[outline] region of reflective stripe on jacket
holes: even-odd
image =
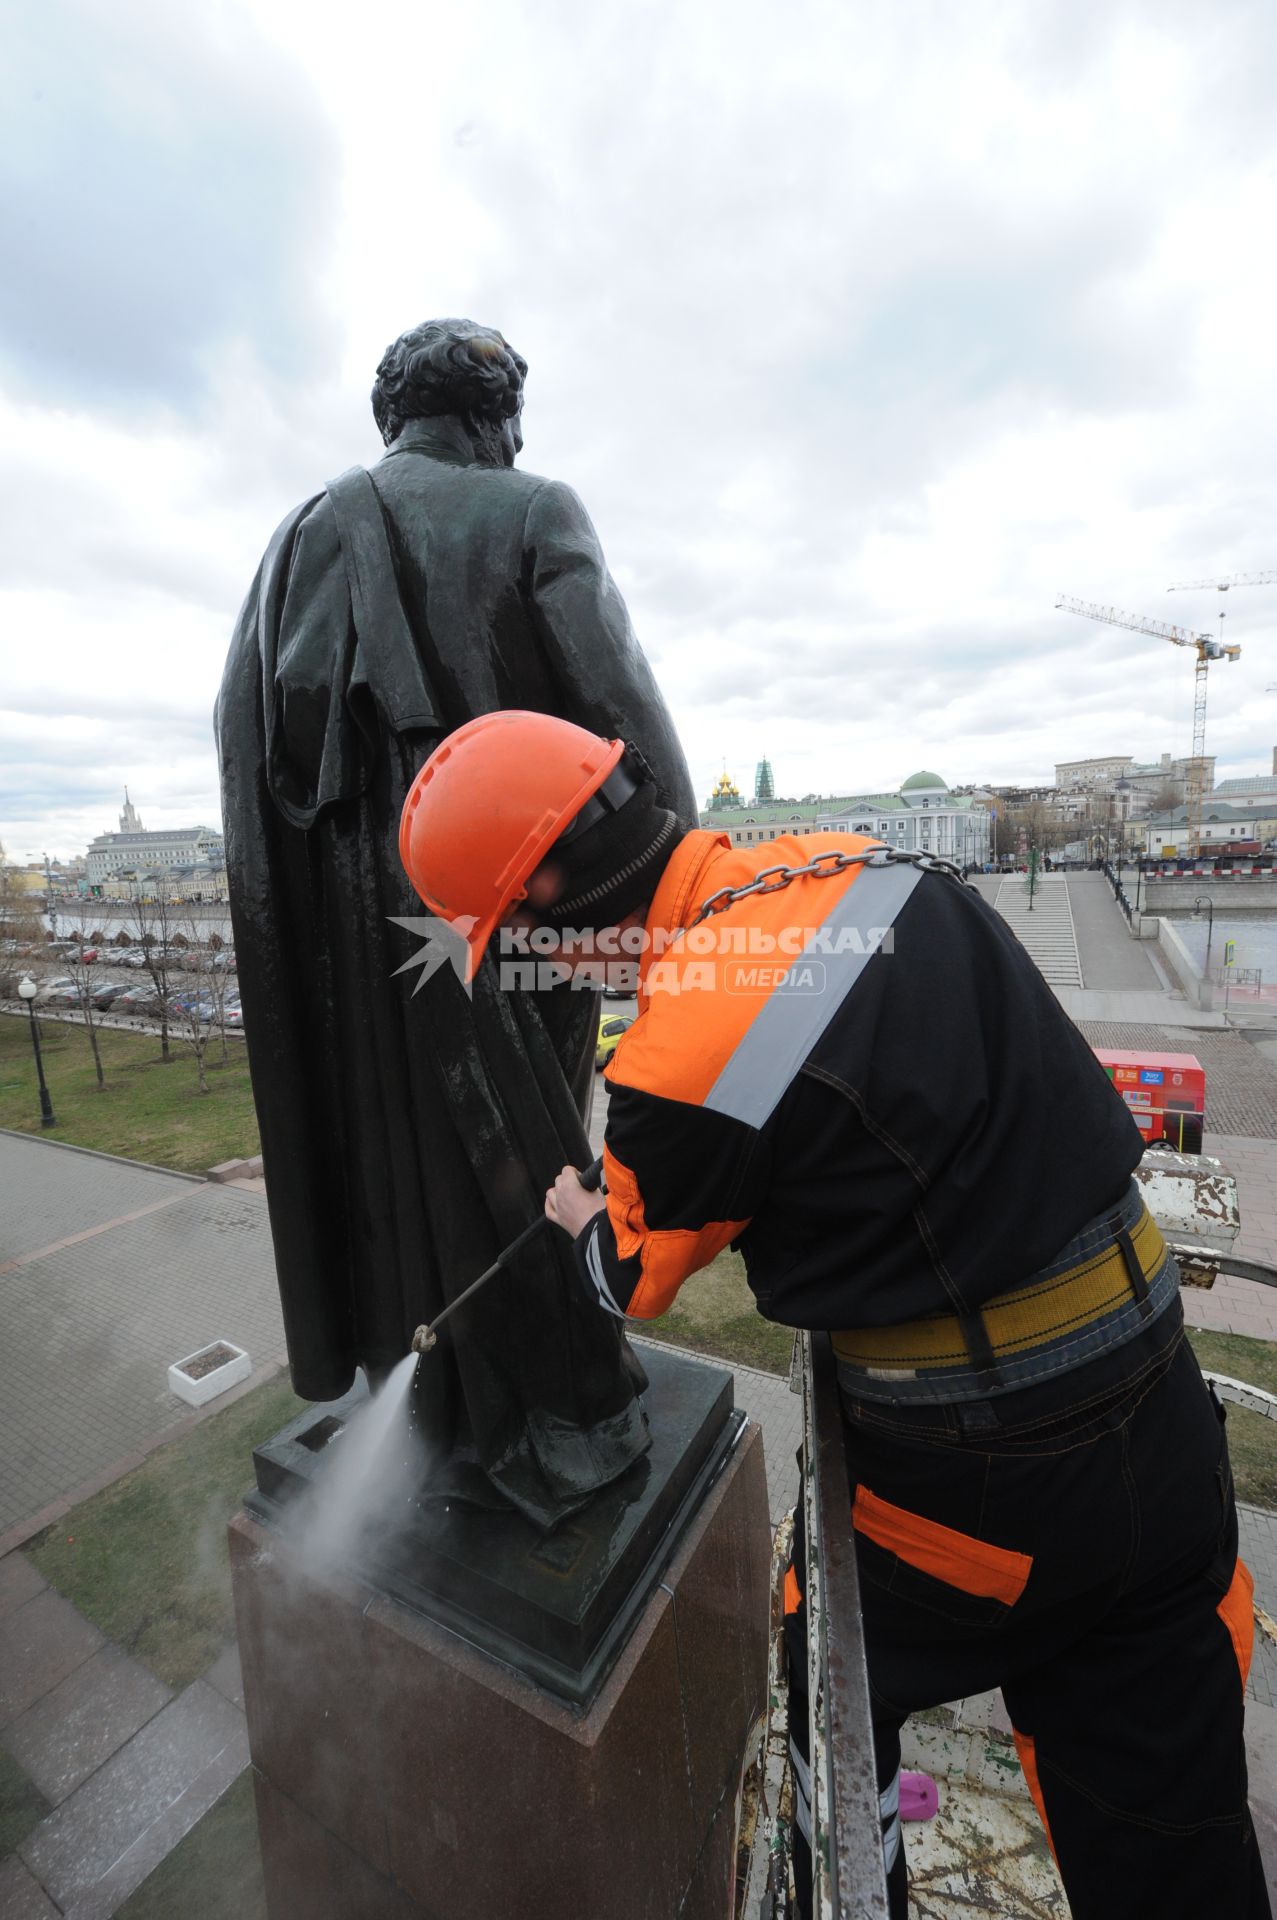
[[[932,1312],[969,1313],[1045,1264],[1084,1222],[1122,1194],[1143,1147],[1139,1133],[1104,1072],[1008,928],[970,888],[911,866],[859,866],[745,896],[658,950],[660,929],[686,927],[709,896],[750,882],[761,864],[795,866],[840,851],[862,853],[878,844],[858,836],[818,834],[776,840],[763,851],[730,846],[725,836],[697,830],[675,849],[649,913],[638,1015],[605,1072],[612,1094],[604,1150],[609,1203],[577,1240],[582,1267],[603,1305],[641,1319],[663,1314],[688,1276],[738,1240],[761,1311],[785,1325],[817,1327],[892,1325]]]

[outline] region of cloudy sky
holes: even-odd
[[[530,361],[522,465],[572,482],[585,499],[677,720],[702,795],[725,763],[746,790],[764,752],[784,793],[888,788],[924,764],[953,781],[1048,779],[1057,757],[1188,750],[1192,655],[1053,611],[1058,590],[1211,629],[1222,606],[1243,660],[1212,670],[1208,740],[1223,773],[1267,771],[1277,731],[1277,588],[1168,595],[1169,581],[1277,566],[1273,505],[1277,12],[1266,0],[1037,0],[1031,5],[899,0],[501,0],[468,9],[432,1],[22,0],[9,12],[0,100],[0,836],[12,857],[74,852],[113,822],[126,783],[148,827],[218,818],[210,713],[234,616],[273,525],[328,477],[381,451],[365,398],[380,350],[408,324],[448,312],[498,325]]]

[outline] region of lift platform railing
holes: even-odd
[[[835,1358],[826,1334],[801,1335],[803,1386],[803,1486],[807,1548],[808,1684],[812,1803],[813,1920],[889,1920],[859,1587],[851,1516],[852,1498],[844,1451]]]
[[[803,1406],[803,1514],[807,1543],[808,1688],[814,1920],[889,1920],[849,1480],[844,1450],[835,1358],[826,1334],[802,1333],[796,1338],[792,1386],[801,1387]],[[1178,1262],[1183,1286],[1210,1288],[1221,1274],[1277,1286],[1277,1268],[1208,1244],[1211,1235],[1236,1233],[1236,1183],[1214,1159],[1166,1153],[1149,1157],[1147,1199]],[[792,1911],[789,1892],[793,1796],[787,1749],[787,1688],[782,1636],[782,1589],[792,1525],[788,1517],[777,1532],[773,1568],[773,1626],[769,1684],[770,1711],[759,1766],[759,1824],[748,1880],[737,1891],[740,1920],[786,1920]],[[1277,1421],[1277,1395],[1207,1369],[1221,1397]],[[1256,1625],[1277,1645],[1277,1623],[1256,1605]],[[1177,1177],[1189,1191],[1187,1211],[1171,1192]],[[1194,1218],[1205,1224],[1206,1238],[1190,1239],[1185,1233]]]

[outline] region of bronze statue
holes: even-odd
[[[581,502],[568,486],[516,470],[526,364],[494,329],[443,319],[406,332],[382,357],[371,400],[388,451],[370,473],[357,467],[291,512],[273,537],[237,622],[216,712],[231,910],[289,1354],[297,1392],[313,1400],[339,1397],[362,1365],[374,1379],[406,1353],[414,1326],[429,1320],[538,1214],[543,1193],[565,1162],[584,1165],[598,1003],[591,991],[503,992],[486,962],[470,1000],[448,970],[417,992],[399,969],[419,944],[391,920],[423,911],[398,861],[397,830],[405,792],[434,745],[469,718],[506,706],[543,710],[637,745],[654,771],[664,805],[694,825],[695,803],[672,725]],[[545,1234],[422,1364],[419,1399],[436,1493],[516,1509],[547,1526],[622,1472],[648,1445],[638,1397],[645,1379],[617,1324],[578,1294],[565,1238]]]

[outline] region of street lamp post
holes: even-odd
[[[37,1070],[41,1110],[41,1126],[47,1128],[57,1124],[44,1074],[34,1003],[38,989],[34,980],[27,976],[18,985],[19,996],[27,1004],[30,1017],[32,1038]]]
[[[1197,896],[1194,901],[1193,910],[1194,917],[1200,917],[1201,908],[1206,908],[1208,915],[1208,935],[1204,969],[1205,977],[1209,982],[1210,972],[1210,959],[1213,934],[1213,901],[1208,897]]]

